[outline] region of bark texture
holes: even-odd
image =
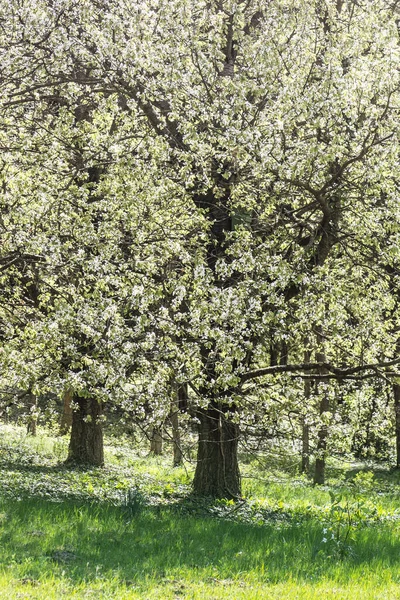
[[[103,435],[101,422],[102,410],[101,403],[94,398],[83,398],[74,396],[73,401],[74,405],[72,419],[71,435],[70,440],[67,462],[72,463],[85,465],[102,466],[104,463],[104,458]]]
[[[241,485],[238,461],[238,442],[239,430],[238,425],[229,420],[225,415],[214,403],[206,409],[198,411],[199,425],[199,438],[197,462],[193,485],[195,494],[217,498],[228,498],[232,499],[239,498],[241,494]]]

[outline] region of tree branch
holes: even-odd
[[[241,376],[241,382],[243,383],[260,377],[282,373],[302,373],[312,371],[317,373],[312,377],[326,378],[344,379],[365,371],[388,367],[400,364],[400,358],[389,361],[362,365],[354,367],[337,367],[329,363],[324,362],[304,363],[271,366],[262,368],[246,373]],[[331,374],[324,374],[323,371],[327,371]],[[390,375],[396,376],[397,372]]]

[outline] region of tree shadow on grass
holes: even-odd
[[[21,464],[17,462],[7,461],[0,464],[0,489],[2,498],[32,500],[41,498],[58,502],[71,500],[82,501],[99,500],[110,494],[115,483],[113,474],[98,467],[59,464],[55,465],[43,465]]]
[[[22,465],[20,461],[4,460],[0,462],[0,469],[17,471],[22,472],[29,472],[33,474],[45,474],[69,472],[94,472],[103,468],[90,465],[78,465],[74,463],[60,462],[56,464],[47,465],[28,463]]]
[[[341,560],[330,557],[324,550],[321,525],[309,519],[302,522],[273,523],[260,525],[241,523],[200,515],[183,514],[178,510],[165,507],[140,507],[134,515],[122,507],[106,505],[66,502],[58,504],[35,500],[11,504],[4,501],[1,509],[10,516],[2,525],[3,532],[0,537],[1,561],[7,563],[7,547],[22,565],[26,561],[29,576],[35,578],[42,576],[44,560],[48,572],[63,572],[76,584],[97,578],[100,570],[106,575],[112,573],[123,582],[133,582],[140,585],[150,578],[161,581],[166,577],[192,576],[198,578],[215,576],[221,579],[240,579],[251,573],[261,581],[277,583],[292,579],[300,582],[312,578],[314,582],[331,577],[343,576],[344,580],[366,569],[378,572],[382,567],[390,569],[394,576],[400,576],[400,540],[386,527],[365,529],[359,535],[350,554]],[[25,536],[20,535],[22,526]]]

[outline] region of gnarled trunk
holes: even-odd
[[[237,424],[233,423],[215,403],[210,403],[208,409],[198,409],[199,427],[199,438],[197,462],[193,485],[195,494],[217,498],[239,498],[241,494],[241,485],[238,461],[238,445],[239,429]]]
[[[85,398],[74,396],[73,401],[73,409],[71,434],[67,462],[97,466],[102,466],[104,463],[104,458],[103,435],[101,422],[102,410],[101,403],[94,398]]]

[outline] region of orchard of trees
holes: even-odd
[[[158,430],[172,421],[176,462],[181,461],[178,418],[188,419],[199,435],[193,491],[206,496],[237,498],[241,493],[238,447],[244,437],[256,447],[271,441],[296,445],[304,472],[310,469],[310,455],[315,459],[314,482],[323,483],[326,456],[334,451],[387,458],[394,447],[400,467],[400,186],[399,163],[400,107],[400,3],[387,0],[18,0],[0,3],[1,92],[0,103],[0,325],[1,401],[4,407],[23,401],[34,417],[36,399],[56,395],[73,411],[68,461],[103,465],[103,423],[111,413],[127,423]]]

